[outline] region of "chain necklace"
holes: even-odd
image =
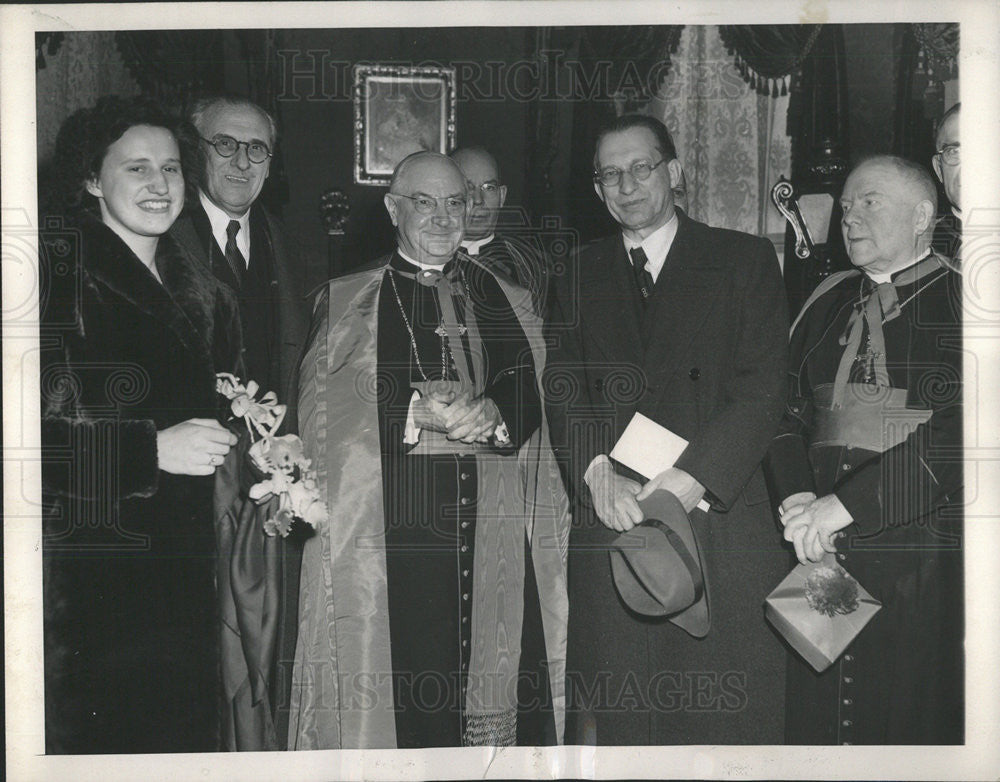
[[[399,294],[395,279],[394,271],[390,266],[389,271],[389,277],[401,316],[408,333],[411,347],[418,371],[424,381],[428,381],[429,379],[421,363],[413,329],[407,316]],[[446,360],[447,354],[443,338],[442,337],[441,366],[441,379],[447,378],[446,368],[447,362]]]

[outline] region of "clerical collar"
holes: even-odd
[[[236,236],[236,243],[245,261],[249,264],[250,250],[249,209],[240,218],[232,218],[207,197],[203,191],[199,191],[200,202],[209,220],[213,237],[220,248],[224,253],[228,240],[228,225],[231,220],[236,219],[240,225],[240,229]]]
[[[463,240],[461,244],[462,248],[471,256],[479,256],[482,247],[493,241],[495,237],[495,233],[491,233],[484,238],[477,240]]]
[[[423,270],[433,270],[444,271],[452,259],[444,264],[429,264],[420,262],[410,257],[401,249],[397,247],[397,253],[404,261]]]
[[[951,207],[951,211],[954,217],[961,221],[962,219],[962,214],[961,209],[953,205]]]
[[[914,259],[903,267],[890,272],[882,273],[870,273],[866,271],[865,273],[874,283],[879,284],[887,282],[891,282],[893,278],[915,265],[929,256],[931,252],[929,247],[924,253]]]
[[[679,220],[675,211],[670,220],[647,237],[640,243],[635,242],[622,234],[626,252],[641,246],[648,260],[646,267],[655,282],[666,261],[667,256],[678,231]]]

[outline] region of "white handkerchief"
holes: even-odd
[[[637,472],[649,480],[673,466],[688,444],[688,441],[640,413],[636,413],[610,453],[611,458]]]

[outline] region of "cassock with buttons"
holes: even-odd
[[[300,424],[308,455],[312,458],[329,506],[331,523],[305,544],[289,748],[408,748],[478,744],[538,744],[553,740],[552,702],[544,664],[549,627],[543,639],[539,593],[550,600],[559,590],[544,581],[560,578],[564,570],[551,532],[537,515],[530,532],[549,541],[526,550],[526,518],[534,513],[526,499],[518,450],[539,429],[541,414],[532,349],[502,285],[485,268],[460,253],[440,268],[422,267],[397,252],[374,268],[333,280],[317,300],[312,333],[300,372]],[[415,390],[437,381],[459,382],[466,371],[479,392],[496,403],[503,423],[487,443],[464,444],[416,427],[409,413]],[[518,713],[518,675],[537,683],[539,696]]]
[[[790,398],[779,433],[768,453],[767,470],[780,499],[802,492],[835,494],[854,519],[837,543],[837,561],[883,606],[832,667],[819,674],[797,656],[790,661],[787,736],[791,744],[951,744],[963,741],[962,435],[961,277],[949,260],[932,252],[878,284],[870,276],[850,271],[808,305],[791,338]]]
[[[614,745],[737,743],[776,743],[781,741],[785,651],[762,617],[761,602],[787,570],[759,463],[778,423],[784,400],[787,314],[779,267],[770,242],[746,234],[709,227],[676,210],[667,222],[638,244],[617,233],[582,250],[569,274],[559,277],[549,322],[550,357],[545,384],[552,441],[574,502],[568,577],[570,609],[567,654],[567,743]],[[705,562],[712,627],[706,638],[696,639],[665,619],[644,618],[628,609],[615,590],[607,550],[618,534],[597,518],[584,476],[593,460],[606,457],[637,412],[690,442],[676,464],[705,486],[708,509],[692,509],[690,516]],[[619,464],[615,470],[644,484],[644,480]]]

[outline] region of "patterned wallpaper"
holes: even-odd
[[[45,56],[46,67],[36,72],[37,138],[39,162],[50,156],[54,148],[56,136],[63,121],[76,110],[94,105],[99,96],[113,94],[125,97],[140,94],[139,86],[128,72],[115,44],[114,32],[77,32],[65,36],[56,54]]]

